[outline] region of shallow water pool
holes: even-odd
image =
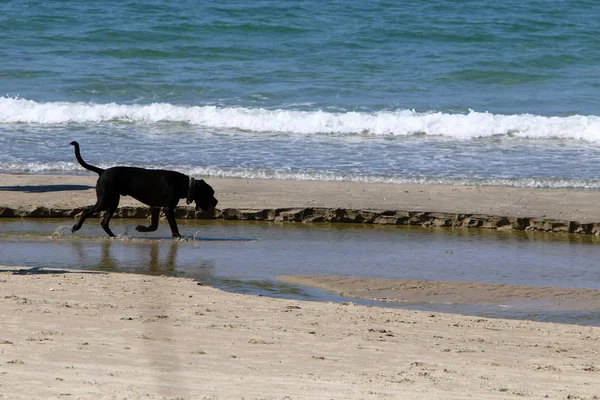
[[[355,301],[350,299],[312,289],[280,283],[276,278],[281,275],[338,275],[393,279],[413,279],[600,289],[600,239],[595,236],[493,231],[474,229],[425,228],[345,224],[317,224],[209,221],[179,221],[180,230],[187,239],[182,241],[171,239],[168,224],[162,221],[158,231],[152,234],[140,234],[133,228],[148,221],[112,219],[111,224],[119,238],[107,238],[95,219],[90,219],[78,233],[70,234],[71,220],[4,219],[0,221],[0,265],[15,266],[64,268],[179,276],[189,277],[229,291],[285,297],[335,301]],[[596,312],[537,309],[503,308],[479,305],[413,304],[403,303],[402,307],[512,318],[526,318],[600,325],[600,315]]]

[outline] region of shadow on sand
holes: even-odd
[[[31,268],[24,268],[15,270],[11,270],[7,271],[15,275],[33,275],[56,274],[68,274],[72,273],[81,274],[96,274],[105,275],[105,272],[92,271],[72,270],[50,269],[42,269],[42,267],[33,267]]]
[[[29,193],[43,193],[48,192],[71,191],[84,190],[93,189],[93,186],[85,185],[27,185],[23,186],[0,186],[0,191],[15,191]]]

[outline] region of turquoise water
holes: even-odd
[[[120,164],[170,168],[197,175],[271,178],[598,188],[597,167],[600,144],[599,80],[597,70],[600,60],[599,5],[591,1],[540,1],[386,2],[255,1],[251,2],[80,1],[0,1],[0,172],[82,173],[67,143],[79,139],[87,161],[104,166]]]

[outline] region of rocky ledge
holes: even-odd
[[[534,231],[591,234],[600,235],[600,223],[562,220],[537,217],[509,217],[479,214],[430,212],[395,210],[364,210],[333,208],[295,208],[243,209],[227,208],[211,213],[198,212],[191,207],[178,207],[177,218],[184,219],[212,219],[231,220],[317,223],[321,222],[393,225],[405,225],[429,227],[452,227]],[[76,218],[86,207],[67,209],[40,207],[29,209],[0,207],[0,217],[31,218]],[[149,218],[149,209],[145,207],[120,207],[114,217],[127,218]]]

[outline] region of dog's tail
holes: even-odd
[[[104,169],[94,166],[91,165],[85,162],[82,158],[80,152],[80,148],[78,142],[74,141],[73,141],[69,144],[74,146],[75,156],[77,160],[80,164],[82,166],[86,169],[93,171],[100,175],[105,171]]]

